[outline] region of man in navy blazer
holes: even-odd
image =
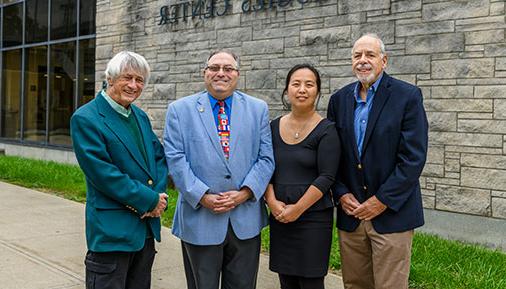
[[[168,106],[164,136],[164,147],[170,174],[179,193],[172,231],[181,240],[186,278],[189,289],[217,289],[221,280],[221,288],[230,289],[255,289],[260,249],[260,231],[267,223],[267,218],[263,195],[274,169],[274,164],[267,104],[263,101],[236,90],[239,74],[237,56],[231,52],[222,50],[212,53],[208,59],[204,71],[205,91],[179,99]]]
[[[387,62],[384,45],[380,38],[374,34],[366,34],[356,41],[352,50],[352,69],[359,81],[344,87],[332,95],[328,109],[328,118],[335,122],[341,141],[342,151],[338,178],[334,190],[337,207],[337,217],[344,288],[361,288],[365,289],[394,288],[399,289],[408,288],[408,283],[413,229],[424,224],[422,201],[419,180],[426,159],[428,138],[428,126],[420,88],[394,78],[384,72]]]
[[[86,178],[87,191],[86,210],[86,237],[88,249],[85,260],[86,270],[86,288],[123,289],[127,288],[150,289],[151,270],[155,254],[154,239],[160,242],[160,216],[167,204],[165,194],[168,174],[163,149],[152,129],[148,116],[139,108],[132,104],[140,95],[149,78],[149,66],[144,57],[134,52],[122,51],[114,56],[109,62],[105,71],[108,88],[99,92],[95,99],[79,108],[71,117],[71,132],[75,154],[81,168]]]

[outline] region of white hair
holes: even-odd
[[[134,52],[128,51],[121,51],[114,56],[108,63],[105,71],[106,79],[110,79],[114,80],[118,77],[123,73],[127,71],[131,70],[143,76],[144,80],[144,84],[148,84],[150,73],[150,69],[149,65],[144,57]]]
[[[375,33],[368,33],[364,34],[355,41],[355,43],[359,40],[363,38],[364,37],[370,37],[375,39],[379,42],[380,46],[380,52],[382,56],[386,55],[386,51],[385,46],[381,38]],[[354,45],[353,45],[352,49],[352,53],[353,53]]]

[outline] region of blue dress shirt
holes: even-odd
[[[369,113],[372,107],[373,99],[383,75],[382,73],[379,77],[368,90],[365,102],[360,96],[361,83],[359,81],[355,87],[354,94],[356,103],[354,113],[354,130],[358,152],[360,159],[362,153],[363,143],[367,126],[368,121]]]
[[[208,95],[210,102],[211,107],[213,111],[214,118],[216,126],[217,127],[219,122],[218,119],[219,106],[218,101],[220,100],[215,99],[212,95],[208,93]],[[230,126],[231,122],[231,114],[232,100],[232,96],[230,96],[223,100],[225,103],[225,113],[226,113],[228,117],[228,122]]]

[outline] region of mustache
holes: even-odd
[[[357,65],[357,69],[372,69],[372,66],[370,64],[366,63],[364,64],[359,64]]]

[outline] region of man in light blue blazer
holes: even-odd
[[[221,280],[221,288],[246,289],[255,289],[260,249],[260,231],[267,223],[266,209],[264,205],[263,194],[274,170],[274,164],[267,104],[263,101],[236,90],[239,74],[237,56],[231,52],[222,50],[212,53],[208,59],[204,71],[206,91],[182,98],[170,104],[168,108],[164,136],[164,148],[171,176],[179,192],[172,233],[181,239],[186,277],[189,289],[217,289]]]
[[[154,239],[160,242],[160,216],[166,206],[167,167],[162,146],[153,131],[147,115],[139,108],[132,104],[141,94],[148,81],[150,69],[144,57],[134,52],[122,51],[114,56],[109,62],[105,71],[108,88],[99,92],[95,99],[79,108],[71,118],[71,133],[75,155],[86,178],[87,191],[86,210],[86,237],[88,249],[85,260],[87,289],[123,289],[127,288],[150,289],[151,270],[155,254]]]

